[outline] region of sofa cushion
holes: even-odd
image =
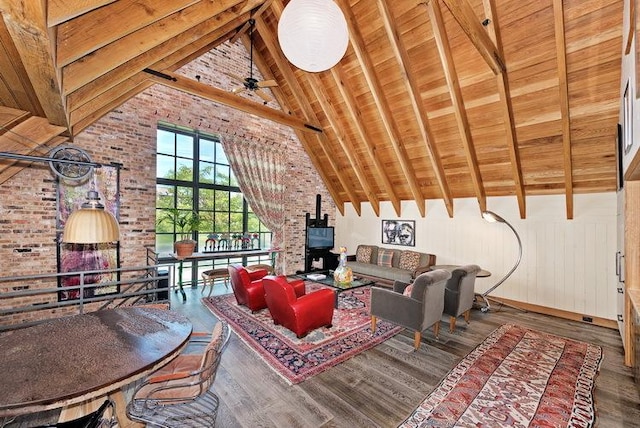
[[[393,258],[394,254],[393,250],[383,249],[379,249],[378,254],[377,264],[380,266],[388,267],[392,267]]]
[[[388,283],[392,283],[397,280],[408,283],[412,281],[412,272],[402,269],[391,267],[385,267],[372,263],[349,262],[347,266],[351,267],[354,274],[360,274],[369,277],[379,278]]]
[[[407,250],[401,252],[399,260],[399,268],[408,270],[413,271],[419,267],[420,265],[421,254],[418,252]]]
[[[363,245],[359,245],[357,249],[356,256],[356,261],[360,263],[371,263],[372,249],[372,247],[370,246]]]

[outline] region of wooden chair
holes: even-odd
[[[204,352],[197,353],[184,352],[147,378],[141,385],[136,388],[132,398],[127,407],[127,415],[133,420],[145,423],[149,426],[170,428],[181,427],[214,427],[220,398],[211,390],[220,362],[222,353],[229,340],[230,328],[226,322],[219,321],[214,328],[210,340],[202,340],[201,336],[195,335],[189,345],[205,346]]]
[[[267,271],[269,275],[275,275],[275,271],[274,267],[268,264],[255,264],[246,266],[247,271],[253,271],[263,269]]]

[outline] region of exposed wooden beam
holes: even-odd
[[[393,149],[405,179],[411,190],[412,195],[422,217],[426,216],[425,200],[417,183],[413,169],[408,161],[405,151],[400,142],[401,139],[392,118],[393,114],[384,98],[382,87],[374,72],[374,68],[371,60],[365,48],[364,42],[356,23],[355,17],[347,1],[345,0],[336,0],[345,15],[348,26],[351,45],[355,52],[364,76],[371,91],[371,94],[378,110],[390,143]]]
[[[258,19],[255,24],[259,34],[266,46],[277,67],[290,87],[295,99],[306,118],[315,122],[320,123],[313,109],[308,100],[304,95],[304,91],[281,50],[277,42],[273,32],[268,29],[262,19]],[[326,135],[320,133],[317,137],[319,141],[319,147],[326,159],[326,163],[330,166],[336,176],[349,200],[353,206],[358,215],[361,215],[361,205],[353,190],[342,174],[331,153],[328,149],[329,145],[327,141]],[[280,18],[283,8],[281,0],[272,1],[271,9],[278,20]],[[332,186],[331,182],[325,182],[325,186]],[[341,199],[339,203],[345,203]]]
[[[194,4],[198,0],[120,0],[107,8],[101,8],[86,13],[70,21],[64,22],[57,27],[56,50],[56,67],[63,67],[95,51],[160,20]],[[121,49],[125,46],[120,44]]]
[[[506,70],[505,62],[501,54],[496,48],[484,29],[467,0],[442,0],[450,11],[470,40],[495,74],[499,74]],[[428,0],[431,1],[439,1],[437,0]]]
[[[414,74],[411,70],[409,56],[405,47],[398,35],[399,32],[389,9],[384,0],[378,0],[378,9],[381,13],[381,17],[384,23],[396,60],[406,76],[404,80],[405,85],[418,127],[421,135],[422,141],[426,148],[430,158],[431,166],[439,186],[445,206],[450,217],[453,217],[453,201],[444,170],[436,147],[434,143],[434,138],[430,127],[426,109],[420,94],[419,86]],[[475,164],[477,168],[477,161]]]
[[[48,120],[53,124],[68,127],[59,85],[59,79],[53,62],[52,45],[46,22],[46,12],[43,1],[0,0],[0,12],[6,24],[7,29],[13,40],[18,53],[41,106]]]
[[[500,101],[505,131],[505,137],[509,155],[514,183],[514,187],[519,209],[520,216],[521,220],[526,218],[526,201],[519,153],[517,136],[507,72],[496,74],[496,80],[500,97]],[[492,22],[488,27],[489,35],[495,44],[500,54],[503,55],[503,51],[501,39],[500,27],[496,11],[495,0],[483,0],[486,17]]]
[[[242,0],[219,0],[213,3],[207,2],[199,2],[182,10],[179,14],[174,14],[159,20],[131,34],[127,35],[89,55],[62,68],[62,77],[64,84],[63,93],[67,95],[109,71],[155,47],[170,39],[240,3]],[[243,2],[243,7],[250,11],[253,5],[261,4],[259,0],[250,0]],[[243,13],[244,9],[238,9],[235,13]]]
[[[331,73],[336,85],[340,92],[346,109],[349,113],[350,121],[355,127],[368,155],[369,159],[372,163],[372,173],[377,179],[377,181],[382,181],[382,185],[398,217],[401,215],[401,202],[387,174],[386,169],[382,162],[376,154],[375,148],[366,126],[363,122],[362,115],[353,94],[353,90],[349,86],[349,82],[343,67],[340,63],[331,69]]]
[[[455,117],[462,142],[474,190],[481,212],[486,211],[486,196],[481,178],[476,154],[470,127],[467,116],[461,89],[450,46],[440,7],[438,1],[428,1],[427,6],[433,33],[446,80],[449,93],[451,97]],[[452,209],[449,214],[452,216]]]
[[[74,92],[67,97],[67,106],[72,118],[70,123],[74,123],[92,112],[86,110],[85,105],[105,92],[131,78],[145,68],[149,68],[161,71],[167,69],[174,71],[171,67],[176,64],[181,63],[195,52],[199,52],[205,48],[211,49],[211,45],[221,42],[222,38],[242,21],[244,14],[237,16],[231,12],[223,12],[216,17],[206,21],[169,41],[162,44],[121,65],[117,68],[105,74]],[[74,112],[79,109],[85,110],[85,112],[78,112],[73,119]],[[217,23],[222,26],[213,27]]]
[[[73,122],[72,129],[72,135],[77,135],[83,130],[95,123],[99,119],[130,99],[155,84],[146,78],[146,73],[141,72],[140,75],[132,77],[128,82],[132,86],[126,87],[124,82],[116,87],[111,89],[110,92],[118,92],[120,96],[114,96],[114,94],[104,94],[108,99],[98,107],[90,111],[89,114],[76,122]],[[97,99],[93,101],[99,101]]]
[[[47,0],[47,26],[52,27],[95,9],[115,2],[118,0]]]
[[[228,106],[265,119],[307,132],[312,132],[318,135],[322,135],[322,129],[318,124],[310,123],[285,113],[245,99],[236,95],[191,79],[187,78],[175,73],[166,71],[153,73],[153,70],[148,70],[148,79],[156,83],[187,93],[220,103]]]
[[[33,115],[40,116],[45,116],[45,113],[36,94],[20,56],[4,22],[0,16],[0,70],[2,70],[0,81],[0,103],[6,106],[24,110],[29,110]]]
[[[380,201],[370,185],[364,172],[364,168],[360,164],[357,158],[353,152],[342,127],[337,118],[339,117],[327,92],[324,88],[324,85],[319,76],[313,73],[307,73],[306,76],[310,87],[314,95],[322,108],[340,146],[340,150],[344,153],[348,160],[349,164],[349,168],[356,176],[359,186],[363,189],[372,208],[376,215],[380,216]]]
[[[556,52],[558,67],[558,81],[560,100],[560,106],[562,121],[563,149],[563,161],[565,176],[565,186],[566,214],[568,219],[573,219],[573,172],[571,142],[571,130],[569,108],[569,101],[567,71],[564,16],[562,0],[553,0],[555,32]]]

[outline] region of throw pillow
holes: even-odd
[[[406,250],[401,252],[399,263],[399,268],[407,270],[412,271],[418,268],[421,256],[419,252]]]
[[[359,246],[356,253],[356,261],[360,263],[371,263],[372,248],[369,246]]]
[[[414,283],[410,284],[404,289],[403,294],[403,295],[407,296],[411,296],[412,288],[413,288],[413,284]]]
[[[377,264],[380,266],[388,267],[392,267],[393,254],[393,250],[391,250],[379,249],[378,253],[378,257]]]

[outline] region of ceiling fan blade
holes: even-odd
[[[231,90],[232,93],[236,94],[241,92],[247,89],[247,88],[243,86],[239,86]]]
[[[243,78],[237,75],[231,73],[225,72],[224,73],[224,74],[232,78],[241,82],[244,82],[245,80],[245,78]]]
[[[257,83],[257,86],[262,88],[267,87],[273,87],[278,86],[277,82],[274,80],[266,80]]]
[[[260,89],[258,89],[254,91],[256,94],[266,102],[270,102],[272,99],[267,93]]]

